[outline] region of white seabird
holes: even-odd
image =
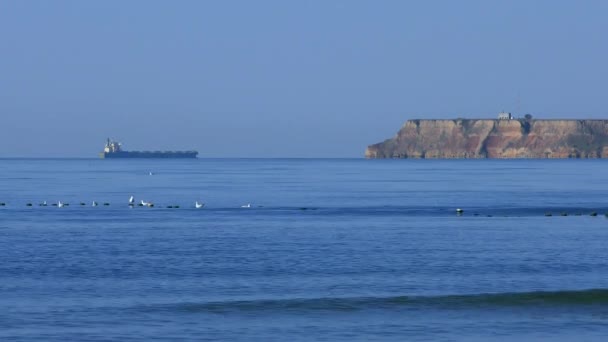
[[[251,205],[249,202],[248,204],[242,205],[241,208],[250,208],[251,206]]]
[[[93,207],[95,207],[99,204],[95,201],[93,201],[92,204]]]
[[[197,200],[195,203],[195,208],[199,209],[204,207],[205,204],[203,203],[199,203]]]
[[[134,204],[135,200],[134,201],[134,196],[131,196],[129,199],[129,204],[132,205]]]
[[[64,203],[63,203],[60,201],[58,201],[57,207],[62,208],[60,207],[64,207]]]
[[[141,200],[141,205],[144,206],[150,207],[154,205],[153,204],[152,202],[147,202],[143,200]]]

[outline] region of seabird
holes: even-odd
[[[65,204],[60,201],[58,201],[57,206],[58,207],[60,208],[64,206],[64,205]]]
[[[93,201],[92,204],[93,207],[95,207],[99,204],[95,201]]]
[[[203,203],[199,203],[197,200],[195,203],[195,208],[199,209],[204,207],[205,204]]]
[[[240,206],[242,207],[240,208],[250,208],[251,206],[251,204],[249,203],[245,205]]]
[[[132,205],[133,205],[135,201],[134,200],[134,196],[131,196],[129,199],[129,204]]]

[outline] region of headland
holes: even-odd
[[[539,120],[529,117],[518,119],[514,118],[508,113],[501,113],[498,119],[452,119],[408,120],[393,138],[368,146],[365,153],[365,158],[441,158],[452,159],[475,158],[608,158],[608,120],[543,119]]]

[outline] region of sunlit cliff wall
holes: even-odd
[[[395,137],[368,147],[365,153],[366,158],[604,158],[608,157],[608,120],[526,120],[457,119],[453,120],[408,120]]]

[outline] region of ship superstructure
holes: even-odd
[[[196,151],[122,151],[122,145],[120,142],[114,141],[108,138],[104,147],[104,151],[100,153],[100,158],[197,158],[198,152]]]

